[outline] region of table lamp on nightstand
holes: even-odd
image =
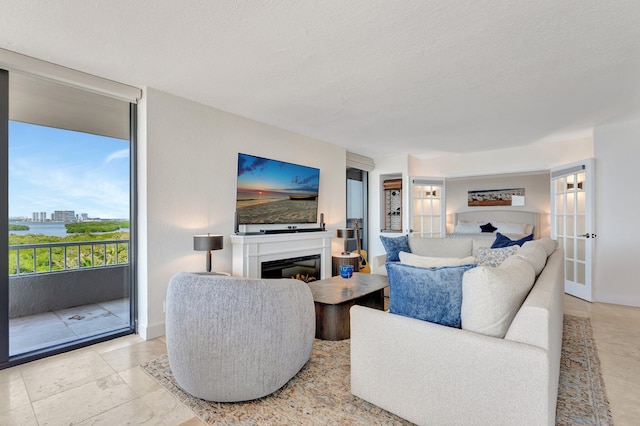
[[[223,235],[214,235],[208,234],[206,235],[194,235],[194,250],[199,251],[207,251],[206,260],[206,271],[211,273],[211,250],[219,250],[223,248]]]
[[[337,238],[339,238],[343,239],[343,250],[342,255],[346,255],[350,253],[346,251],[346,240],[354,238],[355,233],[353,228],[338,228],[337,231]]]

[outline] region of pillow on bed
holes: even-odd
[[[480,226],[481,232],[484,233],[492,233],[498,229],[499,228],[494,227],[490,222],[488,223]]]
[[[503,234],[525,234],[525,230],[526,224],[523,224],[511,222],[495,222],[493,225],[497,227],[497,231]]]
[[[458,221],[458,222],[455,228],[455,232],[458,233],[479,233],[480,231],[480,227],[478,223],[477,222],[465,221]]]

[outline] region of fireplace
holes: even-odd
[[[232,268],[232,275],[253,278],[265,277],[262,272],[263,264],[276,261],[295,259],[310,256],[319,256],[319,260],[315,260],[318,280],[331,277],[331,239],[334,233],[327,231],[319,231],[317,232],[310,232],[275,234],[243,235],[232,235],[231,239],[233,251]]]
[[[321,265],[321,254],[313,255],[269,261],[261,262],[261,278],[298,278],[306,280],[308,276],[312,280],[316,280],[320,279]]]

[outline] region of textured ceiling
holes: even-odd
[[[246,117],[346,147],[349,151],[376,158],[400,153],[427,156],[448,152],[479,151],[524,145],[569,134],[580,134],[607,120],[640,109],[640,0],[503,0],[487,1],[409,0],[290,1],[60,0],[56,1],[0,0],[0,47],[138,87],[152,87]]]

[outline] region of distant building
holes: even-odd
[[[46,212],[33,212],[32,215],[32,221],[35,222],[43,222],[47,220],[47,216]]]
[[[79,221],[86,222],[84,221],[88,221],[88,214],[86,213],[81,213],[79,218]]]
[[[75,211],[54,211],[52,220],[56,222],[75,222],[76,220]]]

